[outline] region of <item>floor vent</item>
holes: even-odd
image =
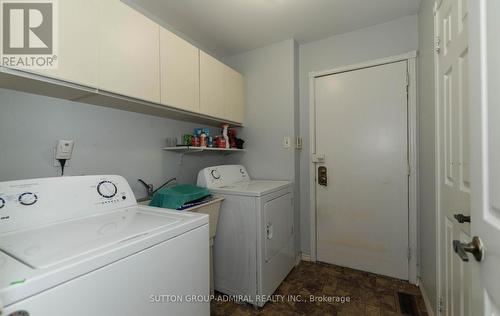
[[[398,299],[401,313],[405,315],[419,316],[419,314],[417,306],[416,297],[413,295],[406,293],[398,292]]]

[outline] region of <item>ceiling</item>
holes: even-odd
[[[421,0],[128,0],[135,5],[140,7],[195,43],[219,56],[226,56],[246,51],[290,38],[294,38],[300,43],[304,43],[382,23],[404,16],[416,14]]]

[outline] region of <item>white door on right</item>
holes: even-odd
[[[470,175],[470,142],[469,131],[470,105],[468,96],[469,86],[469,70],[468,13],[467,0],[442,0],[437,8],[436,17],[436,32],[440,39],[440,46],[437,56],[437,72],[438,98],[437,103],[438,149],[437,156],[439,167],[438,187],[439,191],[439,246],[441,286],[440,297],[442,314],[452,316],[471,315],[471,272],[470,265],[465,262],[455,253],[454,240],[466,243],[471,240],[470,227],[470,194],[471,190]]]
[[[315,164],[318,174],[316,186],[317,226],[317,260],[329,263],[407,280],[409,276],[408,255],[408,144],[407,61],[392,63],[315,78],[316,153],[325,155],[325,163]],[[320,180],[322,173],[327,176],[327,183],[323,185]]]
[[[500,26],[500,0],[470,0],[470,69],[471,135],[471,235],[480,239],[484,250],[484,258],[479,262],[468,252],[469,264],[472,269],[472,315],[500,315],[500,38],[499,34]]]

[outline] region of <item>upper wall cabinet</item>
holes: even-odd
[[[243,123],[244,117],[244,106],[243,83],[243,78],[241,74],[204,52],[200,50],[200,109],[201,113],[216,117],[223,118],[234,122]]]
[[[226,100],[225,104],[226,118],[232,121],[242,123],[244,122],[244,83],[243,76],[238,72],[231,68],[226,66],[224,78],[225,94]]]
[[[160,103],[160,85],[159,26],[155,23],[137,11],[118,0],[99,1],[100,13],[99,22],[100,26],[99,45],[99,89],[131,97],[153,102]]]
[[[200,50],[200,112],[211,116],[225,118],[225,113],[224,104],[225,100],[224,87],[224,71],[225,65],[211,56]]]
[[[226,65],[170,32],[119,0],[66,0],[58,2],[58,69],[20,71],[5,67],[0,67],[0,83],[2,87],[12,89],[128,110],[149,114],[208,122],[229,122],[235,124],[242,124],[244,120],[244,91],[242,75]]]
[[[92,87],[97,87],[98,81],[98,51],[96,45],[96,40],[99,34],[98,15],[96,8],[99,2],[98,0],[76,0],[66,1],[58,1],[58,19],[59,23],[58,34],[58,69],[37,70],[33,71],[42,75],[70,82]]]
[[[160,28],[160,53],[161,75],[161,103],[170,106],[195,112],[199,112],[200,108],[199,49],[164,28]]]

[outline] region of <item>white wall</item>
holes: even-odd
[[[136,180],[141,178],[157,186],[172,177],[177,177],[181,183],[195,183],[198,170],[209,165],[224,163],[224,159],[217,155],[186,155],[182,166],[178,165],[180,155],[160,150],[165,146],[165,137],[178,136],[184,133],[193,133],[194,124],[63,100],[2,89],[0,90],[0,181],[57,176],[61,170],[53,165],[53,149],[58,139],[74,139],[76,143],[72,159],[66,170],[66,175],[99,174],[118,174],[123,176],[129,181],[137,197],[145,196],[145,190]]]
[[[246,153],[239,157],[233,157],[232,161],[246,166],[251,176],[256,179],[287,180],[298,182],[299,172],[298,153],[292,148],[286,149],[282,146],[285,135],[293,140],[299,131],[298,120],[298,85],[297,76],[299,59],[298,58],[298,44],[292,39],[233,56],[225,58],[225,62],[232,66],[243,74],[245,79],[245,126],[242,130],[241,135],[245,142]],[[295,201],[296,245],[298,250],[299,240],[299,188],[295,184]]]
[[[418,49],[417,15],[405,17],[386,23],[348,33],[335,36],[318,41],[305,44],[300,46],[300,128],[301,134],[304,139],[304,148],[301,153],[300,167],[301,217],[301,249],[305,254],[310,254],[310,216],[309,203],[310,199],[309,184],[309,166],[310,162],[309,151],[309,81],[308,72],[332,69],[337,67],[400,54]]]
[[[258,179],[294,180],[294,149],[283,149],[283,137],[294,137],[294,40],[287,40],[275,44],[226,58],[225,62],[243,74],[245,81],[245,125],[240,134],[245,141],[247,152],[241,158],[241,163],[247,167],[250,175]]]
[[[419,38],[419,103],[420,109],[419,114],[420,118],[419,153],[420,171],[419,175],[420,187],[420,240],[421,260],[420,265],[422,285],[434,310],[436,310],[436,223],[435,194],[435,111],[434,88],[434,57],[433,46],[434,31],[433,12],[434,0],[422,0],[420,11],[418,16]]]

